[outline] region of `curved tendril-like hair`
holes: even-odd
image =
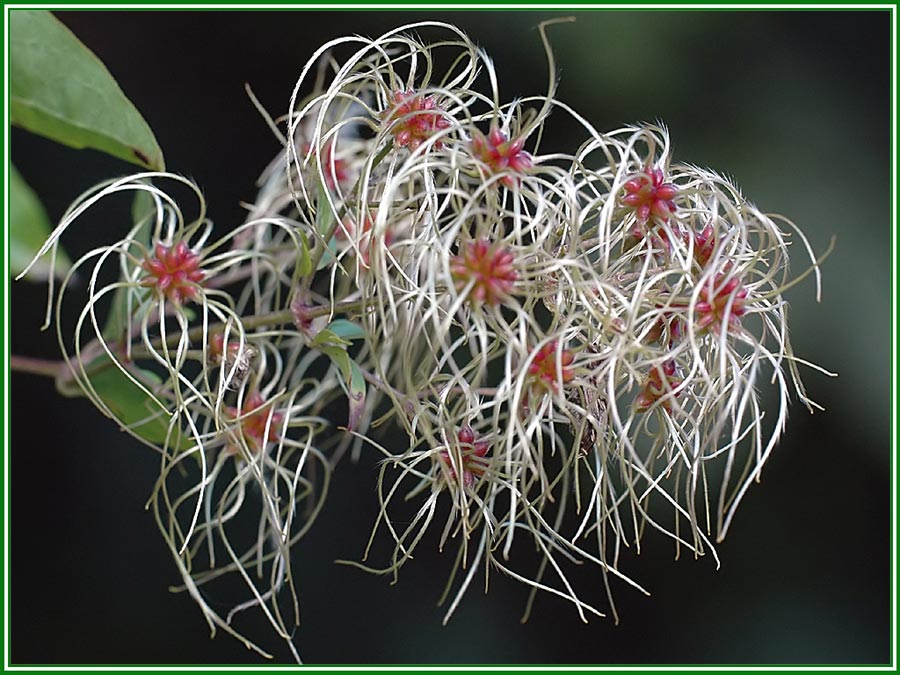
[[[160,452],[160,475],[148,504],[176,561],[185,589],[199,604],[212,630],[223,629],[266,657],[270,654],[230,626],[235,613],[258,607],[293,652],[291,640],[298,619],[296,586],[290,571],[290,551],[316,517],[326,493],[331,466],[317,439],[326,425],[317,413],[341,393],[336,378],[308,372],[321,354],[308,354],[305,337],[291,325],[290,298],[298,278],[297,262],[306,249],[295,222],[279,217],[266,217],[246,222],[221,239],[211,241],[212,224],[206,220],[202,192],[188,180],[174,174],[152,173],[111,181],[82,196],[68,211],[45,248],[49,248],[99,201],[118,193],[151,195],[145,216],[116,243],[96,249],[78,259],[56,293],[54,314],[58,337],[70,374],[61,378],[61,387],[77,386],[126,432]],[[224,618],[206,602],[204,586],[230,574],[244,580],[250,595]],[[187,186],[199,202],[198,217],[189,222],[175,198],[150,180]],[[64,322],[76,272],[86,272],[88,297],[71,328]],[[112,317],[102,325],[98,308],[112,302]],[[288,615],[276,597],[283,588],[289,592]],[[104,283],[111,270],[120,280]]]
[[[288,152],[289,189],[298,211],[331,213],[320,236],[332,236],[335,268],[341,266],[348,282],[332,284],[332,298],[351,292],[362,304],[376,398],[384,395],[411,438],[407,450],[397,453],[376,443],[386,457],[379,475],[380,510],[375,530],[385,527],[395,545],[390,564],[379,572],[396,574],[439,516],[447,514],[438,546],[459,539],[454,575],[467,569],[450,613],[471,581],[475,567],[498,568],[534,587],[569,597],[580,613],[586,609],[556,562],[567,557],[590,560],[616,575],[621,543],[639,544],[646,531],[657,530],[696,555],[716,554],[713,542],[725,536],[738,504],[782,433],[791,391],[808,405],[789,340],[783,291],[792,283],[788,273],[789,239],[798,235],[818,278],[818,264],[799,230],[757,210],[730,181],[710,171],[674,162],[668,131],[660,125],[639,125],[602,133],[556,98],[553,79],[546,95],[501,104],[497,74],[490,59],[458,36],[437,45],[459,49],[462,75],[435,83],[432,46],[402,33],[425,27],[421,23],[372,40],[352,39],[356,52],[333,66],[321,93],[291,107],[289,137],[305,139]],[[563,111],[587,136],[574,155],[536,153],[549,111]],[[524,579],[505,561],[526,531],[545,560],[535,578]],[[459,440],[460,429],[476,427],[491,440],[489,453],[473,459],[471,445]],[[401,496],[423,502],[402,528],[392,523],[391,509]],[[766,418],[761,400],[770,382],[778,409]],[[489,92],[476,92],[478,67],[487,77]],[[553,74],[553,56],[541,27]],[[348,181],[336,181],[338,167]]]
[[[695,556],[712,555],[784,429],[791,395],[810,407],[789,338],[785,290],[802,278],[789,276],[791,241],[799,242],[819,285],[819,262],[798,227],[751,205],[731,181],[712,171],[675,162],[667,129],[655,123],[601,132],[556,96],[555,62],[544,25],[539,28],[551,71],[545,93],[502,103],[494,63],[456,27],[422,21],[371,39],[345,36],[322,46],[302,69],[285,118],[267,121],[284,148],[264,172],[247,221],[215,242],[200,190],[184,178],[155,172],[109,182],[81,196],[38,255],[55,248],[60,236],[96,202],[120,191],[148,194],[152,205],[124,239],[79,258],[57,294],[56,329],[74,380],[104,413],[161,454],[160,474],[149,503],[190,593],[213,630],[224,629],[264,655],[264,651],[230,625],[243,610],[258,609],[290,647],[299,611],[290,550],[315,520],[328,486],[330,469],[352,443],[355,457],[369,444],[384,456],[377,478],[379,508],[363,562],[348,563],[393,578],[427,542],[456,550],[443,596],[448,621],[479,573],[501,572],[530,586],[526,619],[540,590],[567,599],[582,619],[607,612],[575,586],[571,566],[591,562],[602,576],[609,613],[618,620],[612,589],[620,583],[647,592],[621,570],[623,546],[641,547],[645,532],[658,532]],[[242,579],[250,596],[223,617],[204,598],[207,587],[228,576]],[[119,372],[146,400],[146,414],[124,413],[110,401],[103,372]],[[72,330],[63,326],[61,308],[76,270],[89,269],[88,298]],[[551,115],[584,136],[573,153],[549,152],[541,144]],[[173,181],[188,188],[200,206],[193,221],[150,179]],[[347,398],[350,434],[325,433],[325,406]],[[404,448],[386,447],[373,429],[390,417],[408,434]],[[386,564],[370,563],[380,535],[389,540]],[[112,301],[116,318],[101,328],[96,307]],[[119,281],[103,282],[110,267]]]

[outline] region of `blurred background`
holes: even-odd
[[[649,599],[623,586],[615,589],[621,622],[597,619],[583,625],[569,603],[540,595],[529,623],[518,622],[528,595],[525,588],[494,573],[488,596],[474,586],[447,627],[437,606],[451,559],[424,552],[402,570],[399,585],[332,562],[361,556],[374,518],[376,457],[339,465],[324,513],[295,553],[303,622],[296,642],[307,663],[758,664],[875,664],[889,661],[891,316],[890,15],[887,11],[593,11],[573,13],[578,21],[550,29],[561,77],[559,96],[602,130],[633,122],[661,120],[671,129],[675,160],[711,167],[734,178],[749,198],[765,211],[785,214],[797,222],[820,253],[836,235],[837,247],[824,266],[824,300],[817,306],[811,279],[790,290],[793,344],[798,355],[839,373],[835,379],[807,370],[804,381],[824,413],[794,407],[785,437],[745,500],[720,551],[721,570],[709,559],[675,561],[670,541],[649,535],[639,556],[626,551],[622,568],[653,593]],[[227,635],[211,640],[200,611],[188,597],[166,592],[179,577],[144,503],[152,488],[158,461],[82,400],[62,399],[49,380],[13,373],[11,380],[11,661],[16,664],[58,663],[235,664],[263,662]],[[411,20],[436,19],[457,23],[495,59],[503,99],[544,92],[548,70],[535,26],[563,11],[443,12],[353,11],[61,12],[57,15],[104,62],[155,132],[170,170],[193,177],[203,188],[218,228],[234,227],[243,217],[240,200],[253,198],[255,179],[279,148],[243,91],[246,82],[272,114],[284,113],[300,68],[320,44],[342,34],[376,35]],[[15,129],[11,153],[24,178],[42,198],[53,222],[80,192],[106,178],[136,170],[98,153],[65,148]],[[41,333],[45,287],[19,282],[11,290],[11,350],[16,354],[55,359],[59,354],[53,330]],[[62,241],[73,258],[124,233],[129,223],[94,218]],[[544,148],[578,142],[582,134],[550,120]],[[290,660],[259,620],[247,616],[240,626],[275,647],[278,660]],[[589,596],[603,597],[600,575],[587,569],[581,581]]]

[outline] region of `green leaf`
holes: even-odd
[[[86,370],[89,381],[95,392],[115,416],[120,424],[147,441],[157,445],[165,444],[171,417],[168,412],[159,408],[145,392],[124,374],[108,355],[104,354],[90,363]],[[169,437],[169,449],[186,450],[195,444],[190,437],[183,435],[177,427]],[[129,369],[133,376],[149,388],[161,382],[160,378],[153,372],[133,366]],[[85,395],[82,389],[70,386],[61,389],[60,393],[69,396]]]
[[[155,170],[164,170],[163,154],[149,126],[131,102],[126,97],[102,62],[75,37],[63,24],[47,11],[14,9],[10,11],[9,36],[9,86],[11,117],[13,124],[71,147],[96,149],[129,162]]]
[[[333,228],[335,221],[335,216],[328,198],[328,192],[326,187],[320,182],[316,204],[317,208],[315,225],[318,233],[322,238],[327,237]],[[320,258],[317,267],[317,271],[321,270],[329,265],[335,260],[337,249],[337,239],[332,235],[328,240],[328,244]]]
[[[349,411],[348,429],[353,430],[358,428],[359,422],[365,407],[366,386],[365,379],[361,370],[356,362],[351,360],[350,363],[351,376],[349,382],[349,391],[348,395]]]
[[[365,331],[357,324],[345,319],[336,319],[326,328],[341,339],[350,341],[365,338]]]
[[[324,184],[320,182],[316,204],[317,209],[316,216],[316,228],[318,232],[323,238],[328,235],[335,222],[335,216],[328,198],[328,191]]]
[[[10,271],[13,276],[17,276],[27,267],[46,240],[51,231],[50,223],[45,210],[34,191],[29,187],[15,167],[10,164],[9,183],[9,251]],[[43,281],[47,279],[51,272],[49,252],[30,269],[26,279]],[[61,249],[57,249],[55,275],[61,278],[71,267],[71,262]]]
[[[304,277],[308,275],[313,271],[312,267],[312,263],[309,250],[308,240],[306,236],[303,232],[298,232],[301,244],[300,258],[298,264],[298,271],[300,276]]]
[[[322,352],[327,355],[338,368],[346,381],[349,381],[352,374],[350,367],[351,359],[345,348],[333,345],[324,345],[317,348]]]
[[[365,406],[366,385],[364,376],[357,363],[352,360],[344,347],[332,345],[318,346],[319,350],[326,354],[339,369],[347,387],[349,409],[348,420],[348,429],[353,430],[357,428]]]
[[[329,243],[319,261],[317,267],[317,271],[324,269],[333,263],[336,258],[337,250],[337,241],[335,237],[332,237]]]
[[[335,346],[345,351],[347,346],[348,346],[352,343],[344,339],[339,335],[328,328],[325,328],[318,332],[312,342],[312,346],[320,349],[325,346]]]

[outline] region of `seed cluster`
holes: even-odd
[[[788,248],[810,250],[797,227],[761,212],[720,174],[674,161],[666,128],[642,124],[602,133],[555,100],[555,64],[550,56],[548,94],[501,104],[493,64],[459,29],[443,23],[423,22],[371,39],[342,37],[323,46],[304,69],[291,98],[282,151],[264,174],[247,220],[214,241],[201,192],[187,180],[170,174],[141,175],[99,186],[72,214],[117,191],[151,192],[149,241],[141,240],[141,223],[99,257],[86,255],[76,266],[114,264],[122,271],[116,292],[124,317],[110,330],[97,331],[98,319],[59,329],[82,386],[102,410],[162,455],[161,475],[150,503],[189,591],[210,623],[267,653],[230,625],[235,612],[259,608],[289,645],[293,625],[276,598],[288,594],[297,608],[290,549],[310,529],[327,492],[331,468],[345,453],[382,452],[373,538],[387,538],[392,552],[384,562],[350,561],[365,570],[396,575],[436,527],[440,549],[456,548],[446,590],[449,619],[477,575],[499,572],[569,601],[580,616],[616,613],[609,582],[605,604],[583,594],[568,578],[575,564],[593,563],[601,576],[644,590],[620,569],[622,547],[659,530],[696,556],[712,554],[783,430],[790,393],[809,406],[789,341],[783,289],[789,285]],[[136,419],[120,416],[91,386],[97,356],[105,354],[148,395],[148,414]],[[205,597],[229,573],[245,580],[250,597],[223,618]],[[570,155],[536,147],[551,113],[581,145]],[[164,180],[189,186],[201,205],[192,221],[157,184]],[[92,276],[84,315],[91,318],[105,292]],[[379,435],[389,419],[407,436],[401,448]],[[256,536],[233,526],[240,513],[254,513]],[[518,559],[519,541],[542,559]],[[770,389],[777,395],[774,411],[762,407]]]

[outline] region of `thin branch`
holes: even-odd
[[[53,361],[42,359],[15,355],[11,355],[9,361],[10,369],[15,372],[21,372],[56,379],[60,372],[66,368],[65,362],[61,360]]]

